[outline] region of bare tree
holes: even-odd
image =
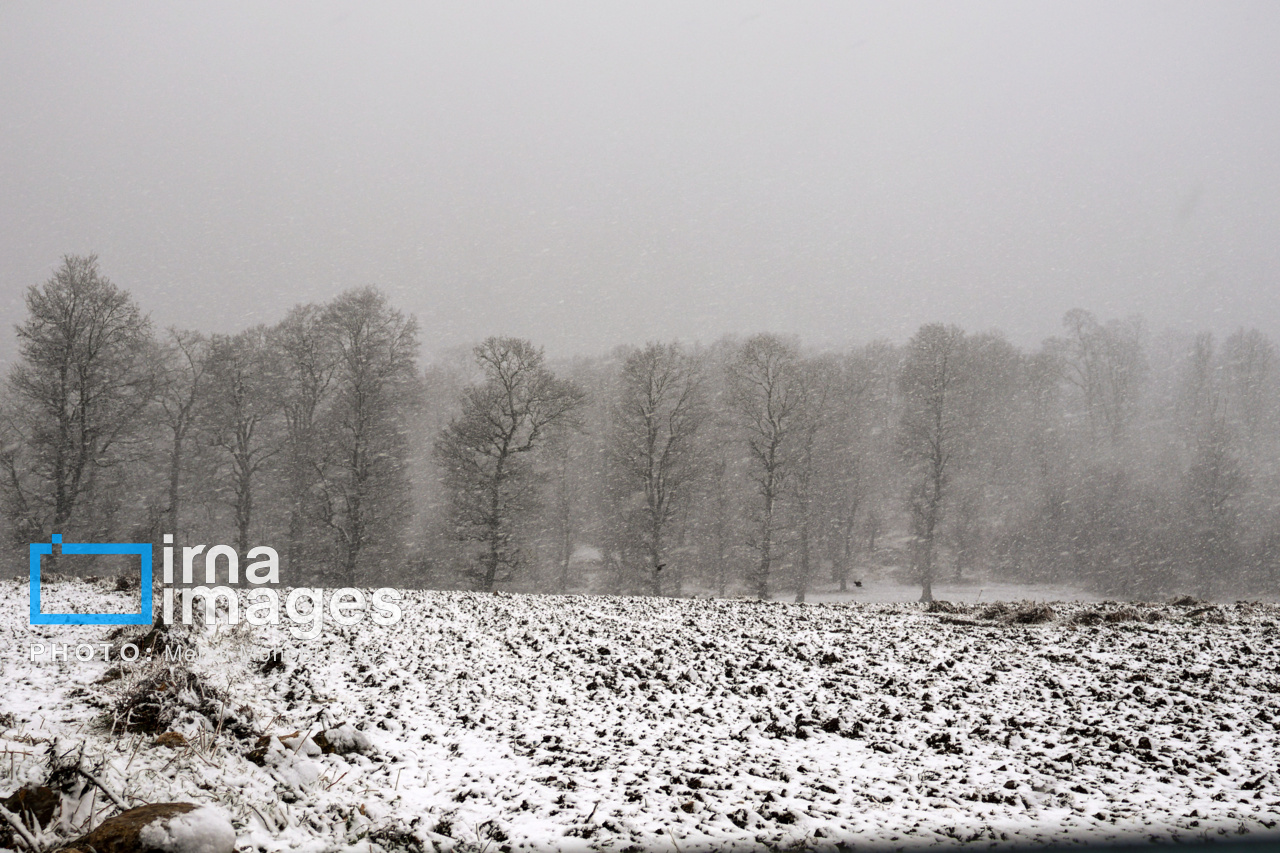
[[[468,572],[478,589],[490,592],[497,580],[509,580],[522,561],[513,526],[519,515],[533,505],[531,471],[525,457],[542,446],[551,431],[568,425],[575,411],[583,405],[586,396],[575,384],[557,378],[545,365],[544,352],[525,339],[493,336],[474,349],[475,358],[484,375],[483,381],[464,390],[461,414],[446,427],[435,444],[435,455],[443,470],[455,535],[465,541],[478,542],[482,547],[478,569]]]
[[[634,523],[639,529],[647,554],[646,577],[651,595],[662,595],[662,574],[667,562],[664,539],[667,527],[685,498],[698,469],[694,439],[707,413],[701,399],[701,376],[697,362],[677,344],[651,343],[627,356],[622,366],[619,391],[613,418],[613,456],[626,483],[642,500]]]
[[[122,450],[145,426],[142,414],[155,395],[155,376],[150,323],[130,296],[100,274],[95,256],[68,256],[46,284],[29,287],[25,297],[27,319],[17,327],[21,359],[10,369],[4,425],[7,436],[0,460],[3,477],[4,508],[14,526],[14,533],[24,539],[66,530],[93,489],[97,474],[123,460]]]
[[[754,593],[762,600],[769,598],[771,573],[776,556],[777,515],[787,479],[794,468],[804,395],[803,380],[799,366],[800,359],[796,345],[776,336],[764,334],[750,338],[739,348],[729,368],[729,382],[732,401],[745,434],[753,481],[759,501],[755,513],[755,537],[752,544],[760,559],[748,579]]]
[[[161,421],[169,433],[170,447],[168,466],[168,504],[165,515],[168,532],[181,535],[181,486],[183,469],[186,464],[187,441],[195,423],[205,387],[210,351],[210,340],[200,332],[176,329],[171,327],[161,348],[161,372],[159,378],[157,398]]]
[[[1209,332],[1196,335],[1188,354],[1179,387],[1177,412],[1184,434],[1194,440],[1205,427],[1207,419],[1219,408],[1220,388],[1217,380],[1213,337]]]
[[[824,536],[832,570],[832,580],[838,583],[840,592],[847,592],[858,543],[858,521],[863,509],[865,490],[864,464],[860,455],[850,451],[843,460],[843,464],[837,472],[841,482],[836,497],[834,511],[825,519],[829,529]]]
[[[832,577],[841,592],[847,592],[857,553],[864,541],[868,552],[872,552],[880,527],[876,506],[878,494],[888,480],[893,455],[892,430],[898,363],[897,349],[886,342],[873,342],[842,358],[838,401],[833,413],[837,438],[826,457],[824,472],[831,502],[824,521],[826,550],[832,566]]]
[[[795,502],[795,524],[797,559],[795,568],[796,602],[804,603],[811,582],[815,547],[821,516],[829,517],[838,511],[844,495],[839,494],[842,485],[832,469],[832,464],[848,447],[838,434],[845,418],[850,415],[841,391],[840,366],[829,358],[813,358],[802,361],[803,404],[800,410],[794,469],[789,485],[789,491]]]
[[[1144,349],[1144,329],[1140,318],[1134,317],[1124,321],[1112,320],[1103,326],[1091,312],[1073,308],[1062,320],[1068,332],[1066,339],[1051,339],[1051,349],[1057,355],[1063,378],[1078,390],[1082,397],[1091,434],[1105,433],[1114,443],[1122,440],[1136,412],[1140,386],[1148,370]]]
[[[287,542],[287,562],[295,583],[302,583],[302,574],[297,569],[311,558],[321,557],[317,525],[323,527],[321,506],[316,496],[322,493],[318,469],[322,467],[322,444],[318,424],[333,391],[338,359],[333,337],[328,333],[323,307],[315,305],[296,306],[269,334],[268,344],[280,373],[277,391],[287,432],[287,483],[289,512]]]
[[[1246,437],[1252,442],[1267,432],[1268,415],[1274,414],[1272,407],[1274,398],[1276,349],[1267,336],[1255,329],[1240,329],[1227,338],[1224,345],[1224,357],[1227,376],[1226,389],[1228,399],[1232,402],[1237,418],[1242,425]]]
[[[1185,485],[1188,519],[1190,574],[1200,596],[1211,599],[1224,583],[1235,580],[1241,556],[1238,539],[1238,521],[1239,503],[1248,485],[1248,479],[1234,450],[1231,432],[1224,418],[1211,412],[1201,434]]]
[[[730,576],[729,555],[733,539],[734,514],[732,502],[732,487],[728,460],[723,452],[714,457],[709,473],[709,486],[706,493],[709,498],[708,506],[710,542],[713,581],[718,596],[722,598],[727,595]]]
[[[1020,517],[1011,524],[1005,542],[1005,556],[1018,562],[1020,576],[1027,580],[1060,582],[1070,575],[1072,546],[1068,538],[1070,515],[1070,485],[1075,472],[1066,443],[1065,416],[1060,364],[1050,345],[1026,358],[1028,410],[1023,433],[1029,464],[1023,487],[1012,492],[1022,501]]]
[[[954,554],[953,567],[953,579],[957,584],[964,580],[965,572],[976,570],[984,542],[982,531],[982,501],[980,495],[981,489],[979,485],[969,484],[967,488],[955,490],[952,515],[954,519],[950,530]]]
[[[224,480],[230,484],[231,504],[234,513],[237,551],[244,558],[250,548],[250,531],[254,519],[255,479],[284,446],[280,424],[279,375],[267,345],[266,331],[260,326],[233,336],[215,336],[212,343],[204,405],[201,414],[202,426],[211,444],[221,452],[226,464]]]
[[[1025,356],[998,333],[986,332],[967,337],[963,346],[963,391],[954,397],[957,428],[963,439],[953,446],[959,456],[953,459],[953,478],[949,538],[954,547],[953,576],[957,582],[963,580],[965,572],[977,570],[991,553],[995,529],[1000,528],[1002,515],[1020,510],[1021,502],[1010,497],[1034,476],[1034,465],[1023,437],[1034,414],[1035,397]]]
[[[573,464],[575,457],[575,448],[569,431],[565,430],[553,434],[547,444],[551,473],[553,494],[550,509],[550,532],[552,537],[556,570],[554,589],[561,594],[568,593],[572,579],[571,572],[575,541],[575,506],[579,497],[577,484],[574,479]]]
[[[930,324],[922,327],[910,341],[900,378],[904,407],[899,433],[903,455],[910,475],[909,507],[911,515],[911,530],[915,543],[915,566],[922,589],[921,601],[932,601],[935,572],[935,546],[951,474],[951,467],[962,428],[960,391],[967,378],[964,365],[965,335],[959,327]]]
[[[320,424],[324,448],[313,461],[319,490],[321,519],[338,540],[340,578],[354,587],[361,558],[374,543],[390,554],[398,547],[408,504],[404,467],[408,449],[402,417],[415,398],[417,331],[415,320],[390,307],[384,295],[373,286],[346,291],[326,307],[320,321],[335,361],[332,396]]]

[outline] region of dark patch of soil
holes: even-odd
[[[1014,624],[1043,624],[1053,621],[1056,616],[1055,611],[1047,605],[1032,605],[1018,609],[1009,617],[1009,621]]]
[[[30,829],[37,833],[52,823],[60,810],[61,798],[51,787],[23,787],[0,801],[4,808],[16,816]],[[6,822],[0,822],[0,846],[15,847],[16,841],[12,827]]]

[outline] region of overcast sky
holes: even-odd
[[[0,357],[11,358],[24,288],[46,280],[63,254],[97,252],[105,275],[132,292],[157,323],[224,332],[279,319],[294,302],[326,299],[349,287],[374,282],[420,320],[426,353],[501,333],[528,336],[556,355],[593,354],[651,338],[713,339],[727,332],[790,331],[817,345],[909,336],[921,322],[952,321],[974,331],[998,327],[1025,345],[1057,332],[1063,312],[1078,305],[1106,317],[1143,313],[1151,327],[1229,331],[1242,323],[1280,334],[1280,2],[758,3],[221,3],[2,3],[0,12]]]

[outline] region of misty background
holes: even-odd
[[[1280,331],[1279,267],[1280,11],[1273,3],[850,3],[110,4],[30,2],[0,7],[0,305],[9,326],[21,320],[23,289],[46,280],[65,254],[97,253],[108,275],[145,305],[155,323],[230,332],[278,318],[296,302],[330,299],[348,287],[375,283],[419,322],[426,355],[502,333],[532,338],[557,357],[602,354],[618,344],[771,330],[829,346],[886,337],[902,343],[925,321],[1004,330],[1019,345],[1038,344],[1073,306],[1114,317],[1142,313],[1151,328],[1228,333],[1240,324]],[[15,337],[0,334],[0,357],[13,359]]]
[[[0,15],[3,114],[0,285],[13,334],[0,340],[0,522],[16,566],[26,544],[64,533],[70,541],[231,542],[239,560],[268,542],[280,549],[285,582],[666,595],[854,596],[862,581],[919,587],[1003,581],[1125,597],[1275,595],[1280,587],[1280,302],[1274,294],[1280,198],[1274,5],[1078,4],[382,6],[6,5]]]

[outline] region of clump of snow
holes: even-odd
[[[342,755],[353,753],[366,754],[372,749],[372,742],[369,737],[348,722],[335,727],[329,728],[323,732],[324,738],[333,752]]]
[[[200,806],[190,811],[155,821],[142,828],[139,834],[139,841],[143,849],[157,850],[161,853],[231,853],[235,848],[236,834],[226,813],[217,807]]]
[[[278,741],[289,754],[301,755],[307,757],[315,757],[322,754],[322,748],[316,744],[315,740],[299,731],[298,733],[279,737]]]

